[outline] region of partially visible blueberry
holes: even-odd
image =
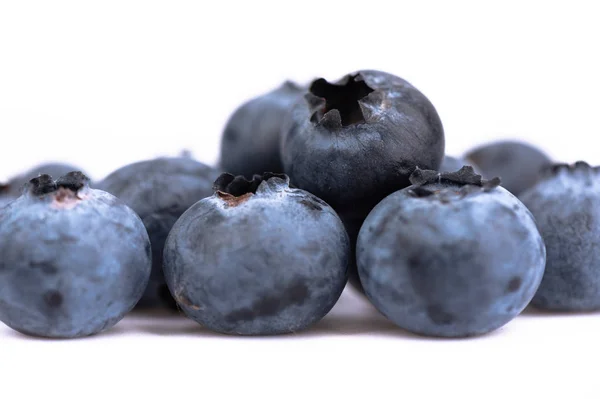
[[[10,179],[6,185],[0,187],[0,193],[3,193],[8,196],[16,198],[20,196],[23,190],[29,181],[44,174],[52,176],[63,176],[70,172],[77,171],[81,171],[81,168],[70,164],[62,163],[42,163],[32,168],[21,174]]]
[[[198,202],[185,212],[174,226],[167,240],[164,255],[164,267],[167,284],[179,305],[188,316],[209,329],[222,333],[244,335],[268,335],[295,332],[311,326],[327,314],[339,298],[346,283],[349,252],[348,238],[342,223],[333,209],[324,202],[306,191],[290,188],[288,177],[284,175],[266,174],[251,181],[224,173],[215,183],[215,194]]]
[[[473,167],[475,173],[480,174],[479,170],[477,168],[470,164],[468,160],[447,155],[445,155],[440,166],[438,170],[441,172],[454,172],[461,169],[464,166],[469,166]]]
[[[212,184],[220,174],[214,169],[186,156],[172,158],[164,157],[134,163],[123,167],[112,173],[99,183],[99,188],[116,196],[135,211],[141,218],[148,232],[152,246],[153,264],[150,281],[138,307],[154,307],[162,305],[175,308],[175,303],[166,285],[162,268],[163,250],[166,239],[172,227],[180,216],[191,206],[198,201],[213,194]]]
[[[600,248],[598,244],[600,240],[600,167],[590,167],[586,162],[578,162],[573,165],[558,164],[546,169],[538,183],[521,195],[522,201],[531,211],[545,241],[547,250],[547,261],[546,270],[539,289],[532,302],[535,307],[558,311],[583,311],[600,310]]]
[[[467,166],[454,173],[416,170],[411,177],[412,186],[390,195],[374,208],[362,226],[357,245],[357,256],[359,275],[367,296],[382,313],[399,326],[414,333],[430,336],[461,337],[483,334],[501,327],[520,313],[529,303],[541,281],[545,262],[545,247],[531,214],[521,202],[506,190],[497,186],[500,180],[484,181]]]
[[[352,287],[353,287],[359,292],[364,294],[364,291],[362,287],[358,273],[356,262],[356,245],[359,233],[362,225],[372,208],[373,207],[362,207],[358,206],[353,209],[341,210],[338,214],[344,225],[349,238],[351,254],[348,266],[348,280]]]
[[[89,188],[87,178],[79,172],[72,172],[54,182],[48,174],[32,179],[23,195],[0,211],[0,320],[17,331],[34,336],[60,338],[74,338],[98,333],[112,327],[130,311],[141,297],[149,278],[151,267],[151,254],[148,236],[139,217],[116,197],[102,191]]]
[[[290,176],[293,184],[318,196],[334,207],[340,213],[357,206],[372,207],[387,195],[408,185],[410,173],[417,167],[428,169],[438,169],[444,154],[444,133],[438,114],[429,100],[413,86],[399,77],[379,71],[364,70],[346,76],[337,82],[330,83],[323,79],[313,81],[307,94],[293,108],[282,131],[281,153],[285,172]]]
[[[288,80],[277,89],[252,99],[239,107],[228,120],[222,137],[221,146],[220,165],[223,170],[234,175],[243,175],[250,179],[255,174],[261,174],[267,172],[283,172],[280,156],[280,132],[286,115],[295,101],[304,93],[305,89]]]
[[[477,147],[468,152],[465,156],[466,163],[473,165],[476,170],[480,171],[485,178],[491,178],[498,175],[502,180],[502,186],[513,194],[517,196],[536,183],[540,176],[540,172],[546,167],[551,164],[550,158],[540,150],[526,143],[519,141],[498,141]]]

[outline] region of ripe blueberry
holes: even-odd
[[[270,335],[300,331],[310,326],[325,316],[338,300],[346,283],[349,248],[348,238],[341,221],[331,207],[310,193],[289,187],[289,179],[286,175],[266,174],[251,181],[224,173],[215,183],[215,194],[198,202],[185,212],[177,222],[168,237],[164,253],[164,270],[167,283],[178,304],[189,317],[208,328],[221,333],[245,335]]]
[[[519,200],[503,188],[497,186],[500,180],[484,181],[467,166],[455,173],[416,170],[411,177],[412,186],[390,195],[374,208],[362,226],[358,239],[357,252],[358,271],[366,294],[378,310],[399,326],[414,333],[430,336],[461,337],[486,333],[501,327],[520,313],[529,303],[540,283],[543,274],[545,261],[545,247],[531,214]]]
[[[79,172],[72,172],[54,182],[48,174],[32,179],[23,195],[0,211],[0,320],[12,328],[25,334],[42,337],[71,338],[95,334],[112,327],[130,311],[141,297],[149,278],[151,267],[151,254],[148,236],[139,217],[116,197],[102,191],[89,188],[87,178]]]
[[[293,184],[318,196],[339,211],[357,206],[373,206],[387,195],[408,185],[410,173],[417,167],[428,169],[438,169],[444,154],[444,135],[442,125],[434,107],[422,93],[406,81],[393,75],[378,71],[364,70],[346,76],[336,83],[330,83],[323,79],[317,79],[310,85],[309,92],[293,108],[282,131],[281,153],[285,172],[289,175]]]

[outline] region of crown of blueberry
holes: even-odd
[[[463,196],[469,193],[477,191],[489,192],[499,186],[501,182],[499,176],[489,180],[483,179],[481,175],[475,173],[473,167],[465,165],[456,172],[441,172],[433,170],[423,170],[417,167],[411,175],[409,179],[412,185],[410,189],[411,194],[417,197],[427,197],[433,195],[459,194]],[[440,190],[433,187],[427,187],[436,184],[446,184],[458,188],[458,190],[449,188]]]
[[[71,172],[61,177],[57,180],[54,180],[49,174],[44,174],[30,180],[26,188],[28,192],[36,196],[40,196],[54,192],[60,189],[60,188],[67,189],[73,192],[77,192],[89,184],[90,180],[84,173],[76,171],[78,172]]]

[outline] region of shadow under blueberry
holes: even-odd
[[[392,337],[405,339],[439,341],[454,341],[488,339],[503,333],[505,329],[500,329],[485,335],[461,338],[426,337],[411,333],[398,327],[383,316],[360,294],[349,288],[344,293],[336,305],[328,315],[309,329],[282,335],[241,337],[245,339],[258,339],[315,338],[329,336],[367,336]],[[143,332],[163,336],[181,336],[212,337],[222,339],[232,338],[239,339],[239,335],[228,335],[214,332],[207,329],[190,319],[186,318],[182,312],[179,313],[164,311],[141,314],[137,312],[133,315],[128,316],[128,323]]]
[[[592,316],[596,316],[600,315],[600,311],[595,311],[591,310],[585,311],[560,311],[541,309],[529,304],[523,311],[519,316],[520,317],[540,318],[561,317],[573,317]]]
[[[63,338],[43,337],[30,335],[11,329],[10,328],[8,334],[18,339],[43,342],[44,341],[49,341],[53,342],[58,341],[69,341],[90,340],[114,337],[120,336],[124,336],[135,333],[125,325],[123,325],[121,321],[114,326],[100,333],[81,337],[71,338]]]

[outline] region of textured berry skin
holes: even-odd
[[[598,245],[600,234],[600,168],[593,168],[583,162],[579,162],[571,166],[560,164],[550,167],[544,172],[540,181],[533,187],[522,194],[521,199],[533,214],[546,244],[547,252],[547,263],[544,277],[532,303],[535,307],[557,311],[588,311],[600,309],[600,249]]]
[[[223,170],[234,175],[242,175],[250,179],[256,174],[262,174],[266,172],[278,173],[283,172],[283,168],[280,157],[280,134],[284,120],[291,107],[305,91],[305,89],[289,81],[274,90],[255,98],[241,105],[228,120],[222,137],[221,146],[220,165]]]
[[[465,156],[466,164],[471,165],[486,178],[490,178],[498,176],[502,179],[502,186],[515,195],[518,196],[527,189],[535,184],[539,178],[542,170],[551,164],[550,158],[538,149],[526,143],[518,141],[498,141],[478,147],[468,152]]]
[[[313,81],[308,92],[293,108],[282,131],[281,153],[285,172],[289,175],[293,184],[318,196],[340,212],[358,205],[372,207],[387,195],[409,185],[409,175],[417,166],[424,169],[437,169],[442,161],[445,146],[443,128],[435,108],[423,94],[403,79],[383,72],[368,70],[346,76],[336,83],[329,83],[323,79]]]
[[[17,331],[33,336],[57,338],[74,338],[98,333],[112,327],[132,309],[140,298],[148,281],[151,268],[150,243],[142,222],[134,212],[115,197],[102,191],[90,189],[85,176],[78,172],[72,172],[54,182],[47,174],[32,180],[24,194],[0,212],[0,320]]]
[[[215,183],[216,195],[200,201],[183,214],[170,233],[165,247],[164,264],[166,281],[177,303],[189,317],[208,328],[221,333],[243,335],[271,335],[300,331],[310,326],[327,314],[339,298],[347,281],[347,266],[349,255],[349,242],[342,223],[331,207],[310,193],[289,187],[289,179],[284,175],[265,174],[250,181],[224,173]]]
[[[198,201],[213,194],[212,186],[219,173],[210,167],[187,157],[179,157],[171,158],[166,157],[134,163],[123,167],[108,176],[99,184],[99,188],[116,196],[123,201],[140,216],[148,232],[151,242],[153,263],[150,281],[142,298],[137,307],[154,307],[163,305],[175,309],[175,303],[165,283],[162,265],[164,244],[171,229],[179,217],[191,206]]]
[[[520,313],[529,303],[541,281],[545,262],[545,246],[531,215],[524,205],[506,190],[497,186],[499,179],[484,183],[468,166],[457,172],[441,174],[437,172],[417,170],[411,177],[413,185],[389,196],[374,208],[362,226],[359,236],[357,249],[358,271],[366,294],[374,305],[387,317],[399,326],[416,334],[444,337],[463,337],[483,334],[501,327]]]

